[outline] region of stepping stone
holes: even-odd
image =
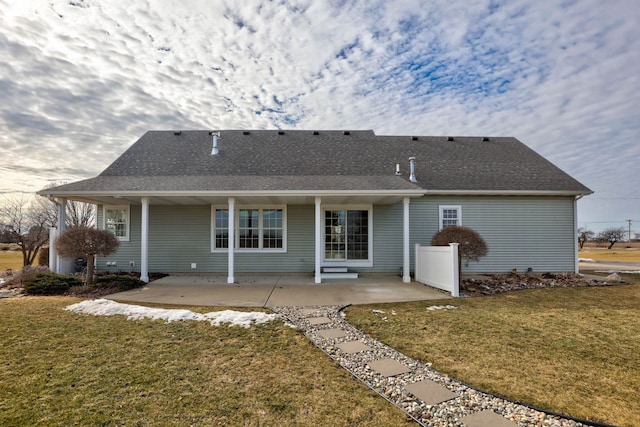
[[[344,330],[340,329],[324,329],[326,330],[322,330],[318,331],[318,334],[324,338],[331,339],[335,339],[343,337],[345,337],[348,335]]]
[[[312,325],[317,325],[331,323],[332,321],[328,317],[324,316],[320,317],[316,317],[308,318],[309,324]]]
[[[517,424],[490,410],[485,410],[461,418],[460,421],[467,427],[517,427]]]
[[[411,371],[411,369],[405,365],[393,359],[382,359],[370,362],[367,364],[375,371],[376,371],[382,375],[388,377],[394,376]]]
[[[360,341],[349,341],[335,345],[346,353],[356,353],[373,349]]]
[[[415,383],[409,384],[404,387],[405,389],[428,405],[434,405],[458,397],[459,395],[433,381],[426,379]]]
[[[305,315],[303,316],[308,316],[312,314],[314,314],[321,311],[321,309],[311,308],[304,308],[306,309],[301,309],[299,310],[301,314]]]

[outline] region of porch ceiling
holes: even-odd
[[[224,205],[228,203],[228,197],[234,197],[237,204],[246,205],[263,205],[267,204],[280,205],[314,205],[316,195],[294,195],[276,194],[258,195],[254,194],[218,195],[205,195],[201,194],[183,195],[169,195],[163,194],[143,196],[138,194],[118,195],[84,195],[74,194],[65,196],[67,199],[94,204],[111,205],[129,204],[134,205],[141,205],[141,197],[149,197],[149,205],[176,206],[199,205]],[[387,193],[375,194],[362,194],[351,193],[347,194],[318,194],[322,199],[322,204],[375,204],[388,205],[398,203],[405,197],[418,197],[423,194],[391,194]]]

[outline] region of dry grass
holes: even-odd
[[[430,302],[384,304],[349,307],[346,319],[366,332],[404,353],[426,362],[433,362],[434,368],[472,385],[532,405],[582,418],[624,426],[640,426],[640,409],[637,404],[640,391],[640,284],[613,287],[546,289],[513,292],[489,297],[443,300],[438,304],[451,304],[460,308],[453,310],[427,311]],[[386,311],[384,315],[373,313],[373,309]],[[390,316],[392,308],[398,314]]]
[[[640,263],[640,249],[634,247],[630,248],[625,248],[623,243],[618,246],[614,246],[610,251],[605,248],[587,247],[586,245],[584,249],[579,251],[579,258],[590,258],[599,261],[635,262]]]
[[[204,322],[167,323],[152,320],[128,321],[123,316],[97,317],[66,312],[63,307],[80,300],[68,298],[25,298],[0,300],[0,316],[3,320],[0,349],[0,425],[104,425],[157,425],[170,426],[203,425],[211,426],[226,425],[254,426],[263,425],[301,426],[308,425],[406,425],[404,415],[357,381],[314,347],[297,331],[285,326],[279,321],[246,329],[237,327],[214,327]],[[211,307],[188,307],[197,312],[213,311]]]
[[[7,269],[11,269],[14,271],[21,269],[23,264],[22,253],[21,251],[7,250],[0,250],[0,273],[6,271]]]

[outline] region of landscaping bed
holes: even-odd
[[[608,279],[604,277],[600,280],[573,273],[520,273],[514,272],[512,273],[480,274],[466,277],[461,281],[460,292],[465,296],[470,296],[493,295],[511,291],[527,289],[552,288],[585,287],[592,286],[604,286],[623,283],[615,278]]]

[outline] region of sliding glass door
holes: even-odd
[[[366,261],[369,257],[369,210],[360,210],[342,209],[340,210],[325,210],[325,261],[346,261],[351,260]]]

